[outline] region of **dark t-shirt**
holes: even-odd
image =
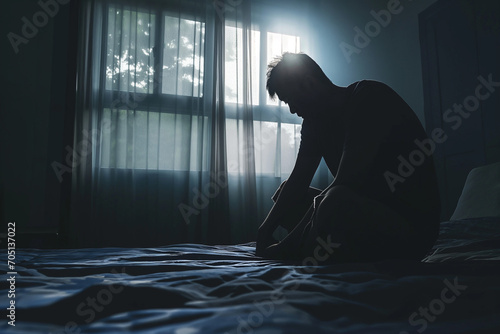
[[[423,234],[437,235],[439,223],[439,212],[440,208],[437,181],[432,156],[427,156],[414,141],[422,142],[427,136],[420,122],[412,110],[397,93],[383,83],[363,79],[348,86],[349,97],[340,109],[313,119],[305,119],[302,125],[299,155],[311,158],[321,156],[334,176],[336,184],[352,187],[365,196],[383,203],[414,223]],[[355,167],[339,169],[340,165]],[[356,168],[361,165],[368,168]]]

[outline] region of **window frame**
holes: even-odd
[[[271,105],[267,104],[266,76],[268,63],[267,60],[267,45],[268,33],[275,33],[285,35],[291,35],[299,37],[302,45],[303,38],[302,34],[294,31],[292,35],[289,32],[285,33],[281,30],[270,29],[270,26],[269,26],[260,22],[254,25],[251,30],[256,30],[260,32],[259,74],[260,72],[258,84],[259,98],[258,104],[251,104],[254,120],[270,122],[284,123],[297,124],[302,124],[302,120],[299,116],[294,115],[289,112],[289,107],[279,101],[278,105]],[[226,113],[226,117],[231,118],[237,118],[238,103],[232,102],[225,102]],[[224,26],[228,26],[227,22]]]
[[[294,114],[291,114],[288,106],[279,101],[278,105],[273,105],[267,104],[266,76],[268,63],[267,56],[268,33],[273,33],[285,35],[292,35],[300,38],[301,46],[303,45],[303,34],[297,33],[296,31],[292,34],[279,29],[273,29],[269,26],[260,22],[255,23],[257,24],[253,24],[251,30],[256,30],[260,32],[260,41],[259,45],[260,49],[259,62],[259,89],[259,103],[251,106],[253,117],[253,121],[276,123],[276,127],[277,145],[281,145],[282,124],[298,125],[302,125],[302,118]],[[233,119],[238,119],[238,111],[242,105],[234,102],[225,102],[225,108],[226,118]],[[256,174],[260,177],[269,177],[274,178],[279,176],[276,173],[276,168],[281,169],[281,159],[282,151],[278,150],[276,158],[275,172],[260,172]],[[284,173],[280,170],[280,174],[286,177],[290,175],[291,171]]]
[[[207,60],[206,53],[207,45],[206,40],[207,22],[203,20],[201,14],[196,13],[194,6],[189,6],[190,1],[183,1],[180,8],[167,3],[155,1],[149,1],[141,2],[140,6],[129,5],[127,1],[123,2],[108,2],[104,4],[103,27],[101,53],[102,59],[106,59],[107,55],[109,9],[113,6],[121,7],[122,10],[129,10],[137,12],[155,14],[155,35],[153,47],[153,65],[154,69],[153,80],[153,93],[142,93],[122,91],[120,90],[106,89],[106,67],[101,68],[101,87],[104,87],[102,94],[102,104],[101,109],[123,109],[119,107],[124,105],[126,110],[144,110],[161,113],[179,113],[189,115],[192,113],[193,107],[184,109],[177,107],[181,105],[198,106],[200,112],[199,116],[209,116],[208,111],[202,112],[207,109],[202,107],[205,102],[206,88],[205,84],[207,75]],[[205,38],[203,50],[203,66],[204,70],[203,81],[202,96],[191,96],[162,93],[163,59],[165,40],[164,42],[165,17],[170,13],[177,13],[181,19],[187,19],[202,23],[204,24],[205,33]]]
[[[125,9],[146,13],[152,13],[156,14],[155,31],[155,40],[153,48],[154,67],[153,88],[153,93],[136,93],[114,90],[104,89],[102,108],[117,108],[121,105],[126,105],[128,109],[135,109],[166,113],[172,112],[171,105],[196,105],[203,106],[206,94],[206,78],[211,78],[212,74],[207,71],[208,66],[206,53],[207,47],[207,21],[201,20],[202,16],[194,12],[193,6],[189,6],[190,1],[183,1],[181,6],[176,8],[171,4],[155,1],[145,1],[138,7],[134,7],[126,2],[110,2],[105,4],[104,12],[108,14],[110,6],[120,6]],[[161,68],[163,64],[163,56],[164,42],[165,17],[170,13],[178,12],[181,18],[193,20],[205,24],[204,58],[203,95],[199,97],[162,93],[162,78],[163,74]],[[269,32],[273,33],[298,36],[303,46],[304,37],[297,31],[284,33],[281,29],[273,29],[262,20],[255,25],[256,30],[260,32],[260,51],[259,70],[261,74],[259,78],[259,103],[252,106],[255,121],[279,122],[295,124],[302,124],[300,118],[290,113],[289,108],[280,101],[278,105],[267,105],[266,77],[267,67],[267,40]],[[102,57],[106,56],[108,16],[103,14],[103,25],[107,28],[103,29],[102,48]],[[226,117],[237,118],[237,103],[225,102]],[[183,109],[175,108],[175,112],[190,114],[192,108]],[[106,73],[104,67],[101,72],[102,87],[105,87]]]
[[[104,7],[102,46],[102,57],[106,60],[107,54],[109,9],[113,6],[126,10],[147,13],[155,15],[155,33],[153,51],[154,72],[152,93],[137,93],[118,90],[106,89],[106,67],[104,66],[101,71],[102,102],[100,109],[115,109],[191,115],[193,110],[199,109],[198,117],[211,117],[211,108],[207,107],[206,103],[210,103],[211,97],[207,83],[212,81],[214,75],[211,62],[214,55],[207,55],[207,50],[211,50],[213,46],[213,38],[210,34],[213,30],[215,22],[205,20],[203,16],[196,13],[188,0],[182,3],[181,7],[175,7],[170,4],[156,1],[146,1],[137,6],[130,5],[126,2],[107,2]],[[199,97],[162,93],[163,62],[165,18],[170,12],[182,18],[204,23],[205,37],[203,49],[203,95]],[[301,118],[289,112],[289,108],[280,101],[277,105],[267,104],[266,78],[267,66],[267,53],[268,33],[273,33],[296,36],[300,38],[302,50],[306,49],[303,35],[296,31],[291,32],[273,28],[266,24],[266,20],[258,20],[256,24],[251,25],[260,33],[259,78],[258,82],[259,104],[251,105],[254,121],[277,123],[277,139],[281,139],[281,123],[296,125],[302,124]],[[225,102],[225,118],[230,119],[238,119],[238,113],[239,107],[237,103]],[[143,169],[134,167],[104,167],[99,168],[114,169]],[[273,176],[268,173],[259,173],[260,176]],[[184,109],[177,107],[180,105],[191,106]],[[164,171],[178,171],[174,169],[165,169]],[[281,155],[276,158],[280,161]],[[228,26],[226,21],[224,27]]]

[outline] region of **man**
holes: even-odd
[[[431,155],[418,154],[411,157],[419,157],[418,166],[408,165],[409,154],[420,148],[415,143],[429,143],[426,134],[415,114],[399,95],[383,83],[366,80],[356,82],[346,87],[339,87],[332,83],[314,60],[305,54],[286,53],[269,64],[267,76],[267,90],[272,99],[277,95],[280,100],[289,106],[290,112],[303,118],[300,147],[294,168],[289,178],[280,187],[273,198],[275,204],[258,230],[256,254],[264,257],[279,259],[302,259],[312,255],[320,244],[328,243],[328,247],[336,246],[335,251],[329,255],[327,262],[356,261],[370,261],[394,258],[420,260],[432,246],[438,236],[440,206],[436,176]],[[309,186],[322,157],[334,177],[333,183],[322,192]],[[290,232],[281,242],[277,242],[272,234],[279,225]],[[401,169],[405,169],[405,178],[397,173]]]

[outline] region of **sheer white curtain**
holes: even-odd
[[[291,116],[286,107],[268,99],[265,90],[265,73],[268,60],[284,51],[303,51],[303,36],[289,32],[284,24],[270,25],[265,2],[255,1],[164,0],[156,1],[83,0],[80,6],[78,77],[74,145],[71,219],[68,226],[71,244],[77,246],[145,246],[184,242],[219,243],[234,243],[254,240],[256,231],[271,205],[270,197],[279,184],[291,171],[300,139],[300,119]]]
[[[224,199],[223,193],[208,203],[203,192],[210,180],[214,163],[212,144],[220,139],[214,137],[213,116],[218,113],[216,96],[212,94],[212,74],[207,74],[206,66],[213,63],[214,22],[211,4],[207,1],[171,1],[159,2],[125,1],[81,1],[79,59],[75,132],[75,152],[81,142],[89,147],[73,168],[72,203],[70,233],[74,245],[148,245],[190,241],[195,242],[228,241],[225,215],[214,216],[218,224],[209,224],[210,205]],[[224,182],[226,177],[222,172],[220,177]]]

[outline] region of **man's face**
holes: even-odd
[[[284,103],[288,105],[292,114],[296,114],[300,117],[307,118],[311,116],[314,101],[312,101],[311,96],[308,96],[307,93],[298,89],[297,85],[284,85],[284,88],[279,92],[277,92],[278,98]]]

